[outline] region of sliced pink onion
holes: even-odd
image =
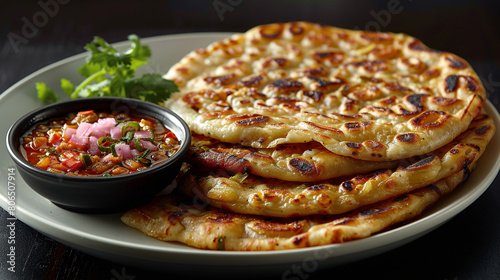
[[[132,156],[135,158],[136,157],[137,157],[141,155],[141,151],[140,153],[137,149],[131,149]]]
[[[110,137],[116,140],[121,140],[121,135],[122,125],[119,125],[110,129]]]
[[[63,136],[65,139],[69,139],[76,133],[76,129],[68,127],[66,127],[64,131]]]
[[[90,136],[89,139],[89,148],[88,150],[91,155],[96,155],[100,154],[100,151],[98,145],[98,138],[94,136]]]
[[[91,123],[81,122],[79,126],[76,131],[77,136],[88,137],[92,131],[92,125]]]
[[[92,135],[98,138],[100,138],[109,135],[109,129],[105,128],[105,127],[103,128],[100,124],[96,123],[93,123],[92,130],[91,136]]]
[[[148,149],[152,151],[154,151],[158,150],[158,147],[149,141],[141,140],[139,140],[139,141],[141,145],[144,149]]]
[[[78,135],[76,132],[75,134],[73,134],[68,142],[71,143],[79,145],[86,145],[88,144],[88,140],[89,138],[85,136]]]
[[[147,130],[142,130],[144,131],[136,131],[134,135],[134,138],[138,139],[145,138],[151,138],[152,136],[151,131]]]
[[[113,118],[102,118],[98,120],[97,123],[99,125],[100,129],[109,133],[109,132],[116,124],[116,120]]]
[[[115,147],[116,154],[123,157],[123,159],[128,159],[133,157],[131,150],[129,145],[125,144],[116,144]]]
[[[101,159],[101,162],[109,162],[110,160],[113,156],[111,153],[109,154],[106,155],[106,156]]]

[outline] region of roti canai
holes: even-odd
[[[181,91],[166,102],[166,106],[182,116],[194,132],[225,142],[257,148],[273,148],[280,144],[309,142],[314,141],[336,154],[372,161],[390,161],[427,153],[445,145],[466,130],[473,118],[480,113],[486,94],[479,78],[467,62],[453,54],[430,49],[417,39],[405,34],[398,34],[349,30],[303,22],[294,22],[258,26],[242,34],[236,34],[227,39],[190,53],[168,71],[164,78],[175,80]]]

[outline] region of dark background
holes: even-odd
[[[97,34],[110,42],[124,41],[133,32],[141,37],[191,32],[220,31],[243,32],[256,25],[267,23],[303,20],[352,29],[379,31],[402,32],[419,38],[431,48],[455,53],[470,62],[481,78],[488,92],[489,99],[499,108],[500,80],[500,1],[422,1],[412,0],[374,1],[363,0],[359,1],[337,0],[332,1],[264,0],[148,1],[127,0],[123,1],[88,1],[66,0],[14,1],[0,0],[0,92],[4,91],[22,78],[47,65],[83,51],[83,46]],[[440,228],[414,242],[385,254],[352,264],[313,273],[302,279],[352,278],[393,279],[500,279],[500,182],[497,178],[491,187],[472,205]],[[116,279],[114,272],[121,272],[124,268],[131,279],[155,279],[167,276],[98,259],[62,245],[18,222],[17,237],[22,247],[18,247],[19,270],[15,274],[7,273],[1,256],[0,279]],[[0,230],[0,239],[4,240],[8,231],[3,226]],[[1,219],[7,219],[7,213],[2,210]],[[6,242],[0,242],[2,256]]]

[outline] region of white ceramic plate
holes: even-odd
[[[42,105],[37,99],[35,89],[35,82],[45,82],[54,89],[59,88],[59,80],[64,77],[74,81],[82,80],[76,70],[83,62],[87,54],[80,54],[53,64],[40,70],[25,78],[0,95],[0,109],[2,121],[0,123],[0,161],[1,165],[0,198],[0,206],[6,210],[9,203],[15,203],[15,214],[17,218],[38,231],[60,242],[95,256],[121,263],[148,268],[201,274],[214,271],[227,273],[236,272],[240,275],[246,271],[258,272],[254,269],[257,265],[261,273],[276,272],[285,277],[293,277],[293,265],[299,265],[303,271],[337,265],[358,260],[388,251],[416,239],[441,225],[471,204],[485,191],[495,178],[500,166],[500,132],[497,131],[486,152],[471,175],[467,182],[428,211],[419,219],[409,224],[365,239],[339,244],[312,248],[272,252],[236,252],[208,251],[191,248],[181,244],[161,242],[146,236],[134,229],[128,227],[120,221],[120,215],[86,215],[69,212],[55,206],[29,188],[15,170],[15,200],[7,199],[7,189],[9,168],[16,168],[6,152],[5,135],[10,125],[23,115]],[[145,72],[165,73],[168,68],[193,49],[206,46],[212,42],[227,37],[230,33],[193,33],[146,38],[142,41],[151,47],[154,57],[152,66],[146,67]],[[489,101],[485,109],[494,118],[496,125],[500,128],[500,116]],[[128,46],[128,42],[116,46]]]

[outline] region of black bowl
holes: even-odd
[[[103,98],[95,98],[75,99],[70,101],[54,103],[35,110],[22,117],[9,128],[6,141],[8,152],[18,168],[19,173],[27,184],[36,192],[60,207],[71,211],[89,213],[107,213],[118,212],[144,203],[171,183],[178,173],[182,163],[181,157],[187,152],[191,142],[191,134],[187,125],[179,116],[167,109],[158,105],[134,99],[101,97]],[[181,142],[181,147],[171,158],[162,163],[148,169],[128,174],[106,177],[79,177],[53,173],[33,166],[20,154],[19,150],[21,137],[34,128],[36,124],[55,118],[64,116],[71,112],[75,112],[92,109],[98,111],[115,111],[154,118],[174,133]]]

